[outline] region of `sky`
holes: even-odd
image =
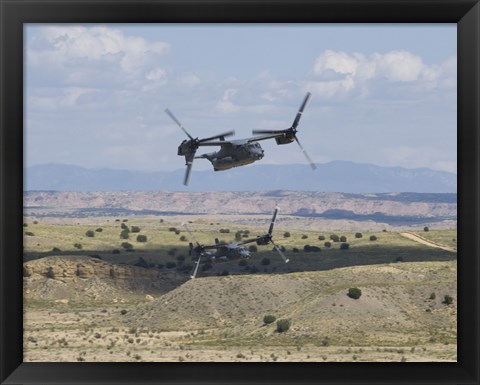
[[[306,92],[313,94],[299,124],[297,136],[316,164],[337,160],[412,168],[422,167],[457,173],[457,95],[456,24],[391,24],[385,25],[301,24],[203,24],[26,24],[25,29],[25,138],[24,149],[25,166],[53,163],[73,164],[89,168],[106,168],[151,171],[163,171],[184,168],[184,158],[177,155],[177,146],[187,137],[164,112],[168,107],[193,137],[206,137],[235,129],[237,139],[252,136],[252,129],[289,129]],[[264,164],[307,163],[296,143],[278,147],[273,140],[261,141],[266,156],[260,161]],[[206,159],[197,159],[193,169],[208,169],[212,166]],[[217,148],[199,148],[197,155]]]

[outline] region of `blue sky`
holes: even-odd
[[[25,166],[47,163],[66,163],[92,168],[109,168],[153,171],[184,168],[184,160],[176,154],[177,145],[186,137],[163,111],[170,108],[193,136],[206,137],[234,128],[237,138],[251,136],[252,129],[283,129],[289,127],[306,92],[311,92],[312,96],[300,123],[298,137],[315,162],[322,163],[334,160],[343,160],[387,166],[420,167],[456,172],[456,48],[456,25],[328,25],[165,25],[143,24],[72,25],[28,24],[25,36],[25,74],[26,82],[25,125]],[[297,145],[278,146],[272,141],[262,141],[266,156],[259,162],[277,164],[306,162]],[[211,167],[207,160],[197,160],[194,169],[206,169]]]

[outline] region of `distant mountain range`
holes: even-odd
[[[305,164],[279,165],[254,165],[218,172],[212,170],[198,171],[194,169],[189,186],[183,186],[184,169],[153,172],[107,169],[90,169],[72,165],[58,164],[47,164],[28,167],[24,171],[25,191],[75,191],[79,192],[96,191],[181,191],[202,192],[225,191],[262,191],[279,190],[357,193],[415,192],[420,193],[457,193],[457,174],[433,170],[426,168],[409,169],[398,167],[385,167],[368,164],[360,164],[347,161],[333,161],[317,165],[317,169],[313,170]]]

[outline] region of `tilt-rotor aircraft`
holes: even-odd
[[[272,238],[272,234],[274,225],[279,208],[276,207],[267,233],[265,234],[237,242],[226,244],[228,243],[220,243],[217,238],[214,245],[203,245],[198,242],[185,223],[184,226],[196,244],[195,247],[192,242],[190,245],[189,254],[198,257],[194,270],[191,276],[192,279],[196,277],[201,258],[205,256],[210,258],[213,261],[222,261],[238,259],[245,259],[250,257],[250,252],[243,245],[254,242],[258,245],[267,245],[271,243],[275,249],[283,259],[285,263],[289,262],[281,250],[274,242]]]
[[[178,155],[185,157],[187,169],[184,178],[184,185],[188,185],[194,159],[208,159],[212,164],[214,171],[220,171],[249,164],[264,158],[264,151],[258,142],[262,140],[271,139],[275,139],[278,145],[283,145],[296,141],[313,170],[317,167],[308,155],[296,136],[299,122],[311,94],[308,92],[305,97],[290,128],[283,130],[253,130],[253,134],[263,134],[247,138],[228,141],[224,138],[234,135],[235,131],[230,131],[210,137],[201,139],[192,137],[175,116],[168,108],[165,111],[170,118],[182,129],[189,139],[185,139],[178,148]],[[196,156],[196,152],[200,146],[220,146],[220,150]]]

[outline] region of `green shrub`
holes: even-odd
[[[304,234],[301,236],[301,239],[307,239],[308,237],[308,235]]]
[[[265,266],[266,266],[270,264],[270,259],[268,258],[264,258],[261,260],[261,264]]]
[[[133,226],[132,224],[131,228],[131,232],[134,233],[138,233],[142,230],[137,226]]]
[[[351,298],[355,299],[359,299],[362,294],[361,290],[358,288],[349,288],[347,295]]]
[[[335,234],[331,234],[333,235],[330,235],[330,239],[334,242],[339,242],[339,236]]]
[[[48,267],[46,274],[46,277],[49,278],[53,279],[55,278],[55,274],[52,267]]]
[[[424,228],[425,233],[426,232],[430,231],[429,230],[429,229],[426,225]]]
[[[131,232],[127,229],[125,229],[121,231],[120,236],[121,239],[128,239],[129,237],[129,232]]]
[[[349,248],[349,244],[347,243],[343,243],[340,245],[340,249],[343,250],[348,250]]]
[[[276,322],[277,327],[277,332],[282,333],[288,331],[291,325],[291,321],[288,319],[281,319]]]
[[[224,229],[223,228],[218,231],[221,233],[230,233],[230,229],[226,228],[227,229]]]
[[[80,243],[76,243],[75,242],[74,247],[78,249],[82,249],[82,245]]]
[[[326,239],[324,235],[319,235],[318,238],[318,240],[322,241]]]
[[[273,323],[276,319],[276,317],[272,315],[265,315],[263,319],[264,324],[269,324]]]
[[[32,232],[25,232],[25,235],[28,236],[34,236],[34,233]]]
[[[284,233],[283,236],[286,238],[291,236],[290,231],[289,233],[288,231]]]
[[[169,229],[168,230],[172,232],[176,232],[178,230],[174,227],[169,227]]]
[[[60,251],[62,250],[57,247],[53,247],[52,252],[62,252]]]
[[[183,235],[178,239],[181,241],[188,241],[187,237],[184,235]]]
[[[355,234],[355,238],[362,238],[363,237],[362,233],[358,232],[356,233]]]
[[[98,228],[94,231],[99,232],[103,232],[103,228]]]
[[[445,294],[443,303],[447,305],[449,305],[453,303],[453,299],[450,295],[446,295]]]
[[[128,227],[125,223],[121,223],[121,228],[124,229],[128,229]]]
[[[331,242],[328,241],[324,243],[324,246],[328,248],[332,247],[331,246]]]
[[[378,238],[374,235],[371,235],[369,239],[371,240],[369,241],[376,241],[377,239]]]
[[[147,236],[145,235],[138,235],[136,239],[138,243],[139,242],[147,242]]]
[[[88,237],[94,237],[95,235],[94,231],[93,230],[90,230],[86,231],[85,235]]]
[[[341,236],[340,238],[340,242],[346,242],[347,240],[346,236]]]
[[[132,249],[133,249],[133,245],[128,242],[122,242],[121,246],[125,249],[127,250]]]
[[[429,298],[432,300],[434,300],[436,298],[436,294],[433,292],[431,293]]]

